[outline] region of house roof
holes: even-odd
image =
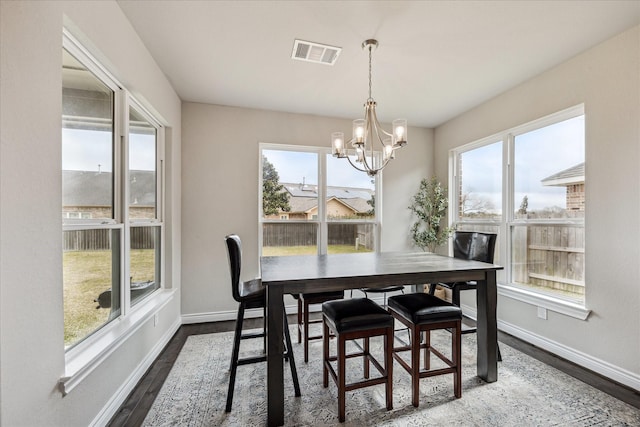
[[[113,172],[63,170],[62,176],[63,182],[63,206],[88,206],[95,207],[112,205],[113,201],[112,188]],[[154,206],[156,194],[155,189],[155,171],[130,171],[130,204],[140,206]]]
[[[571,167],[556,173],[541,180],[541,183],[546,186],[566,186],[575,184],[584,183],[585,179],[585,170],[584,168],[585,164],[584,162]]]
[[[361,188],[346,187],[328,186],[326,196],[328,200],[335,199],[354,211],[354,213],[366,213],[370,211],[372,207],[368,202],[374,194],[373,190]],[[307,212],[318,206],[317,197],[318,199],[317,185],[283,183],[283,185],[290,196],[289,204],[291,208],[290,213],[303,212]]]

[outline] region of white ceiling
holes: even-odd
[[[120,6],[182,100],[214,104],[313,114],[354,119],[362,116],[364,102],[368,95],[368,57],[360,44],[367,38],[379,39],[379,48],[373,52],[373,97],[378,103],[380,121],[389,122],[395,118],[405,118],[414,126],[434,127],[640,22],[640,1],[577,1],[254,1],[161,1],[117,0]],[[342,52],[334,67],[290,59],[295,38],[342,47]]]

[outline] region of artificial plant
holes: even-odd
[[[408,207],[417,218],[411,228],[411,235],[415,246],[419,247],[424,251],[434,252],[437,247],[445,243],[454,230],[453,228],[441,226],[441,222],[445,217],[448,206],[447,188],[443,187],[436,177],[429,179],[422,179],[420,185],[418,192],[413,196],[410,206]]]

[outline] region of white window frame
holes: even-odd
[[[113,200],[113,219],[86,219],[71,221],[63,221],[63,230],[110,229],[120,229],[120,273],[121,315],[99,328],[82,340],[64,351],[65,361],[65,371],[59,382],[59,389],[64,396],[72,390],[141,327],[149,320],[157,321],[155,316],[170,300],[175,290],[165,289],[164,280],[165,258],[164,215],[164,126],[139,102],[131,96],[112,74],[97,61],[94,57],[65,27],[63,33],[63,47],[104,83],[114,91],[114,95]],[[156,219],[141,221],[146,225],[160,227],[160,288],[133,307],[130,306],[130,286],[128,278],[129,266],[130,228],[132,224],[140,225],[140,221],[131,222],[128,219],[128,121],[129,105],[134,105],[137,111],[143,113],[153,126],[157,126],[157,208]]]
[[[326,172],[327,168],[326,156],[331,154],[331,147],[319,147],[291,145],[260,142],[258,151],[259,159],[258,202],[259,215],[258,228],[258,254],[262,257],[263,239],[263,223],[317,223],[317,246],[319,255],[326,255],[328,246],[328,224],[372,224],[374,229],[373,233],[375,237],[374,252],[380,252],[381,223],[380,217],[382,198],[382,173],[380,172],[376,175],[375,186],[375,214],[374,219],[352,220],[326,220],[326,213],[326,191],[327,185]],[[262,191],[262,156],[264,150],[271,150],[305,152],[317,154],[318,162],[318,211],[317,218],[310,220],[296,220],[264,219],[262,201],[263,196]]]
[[[582,304],[567,300],[560,297],[524,288],[513,283],[511,279],[512,227],[517,226],[529,225],[540,222],[549,225],[560,223],[565,224],[585,224],[585,219],[548,220],[532,221],[515,219],[514,215],[515,203],[513,199],[514,177],[514,145],[516,136],[585,114],[583,103],[527,123],[520,125],[456,148],[449,151],[449,197],[451,202],[450,206],[459,206],[459,199],[460,177],[457,169],[459,156],[463,153],[498,142],[502,140],[502,214],[500,220],[480,219],[460,219],[458,209],[449,209],[449,223],[456,227],[460,224],[481,225],[497,227],[500,251],[499,257],[505,270],[498,272],[498,294],[513,299],[536,306],[540,309],[549,310],[570,316],[582,320],[586,320],[591,312],[586,306],[586,301]],[[587,280],[585,276],[585,295],[587,290]],[[449,254],[452,255],[452,247]]]

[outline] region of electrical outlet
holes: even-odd
[[[547,309],[543,307],[537,307],[537,316],[542,319],[547,320]]]

